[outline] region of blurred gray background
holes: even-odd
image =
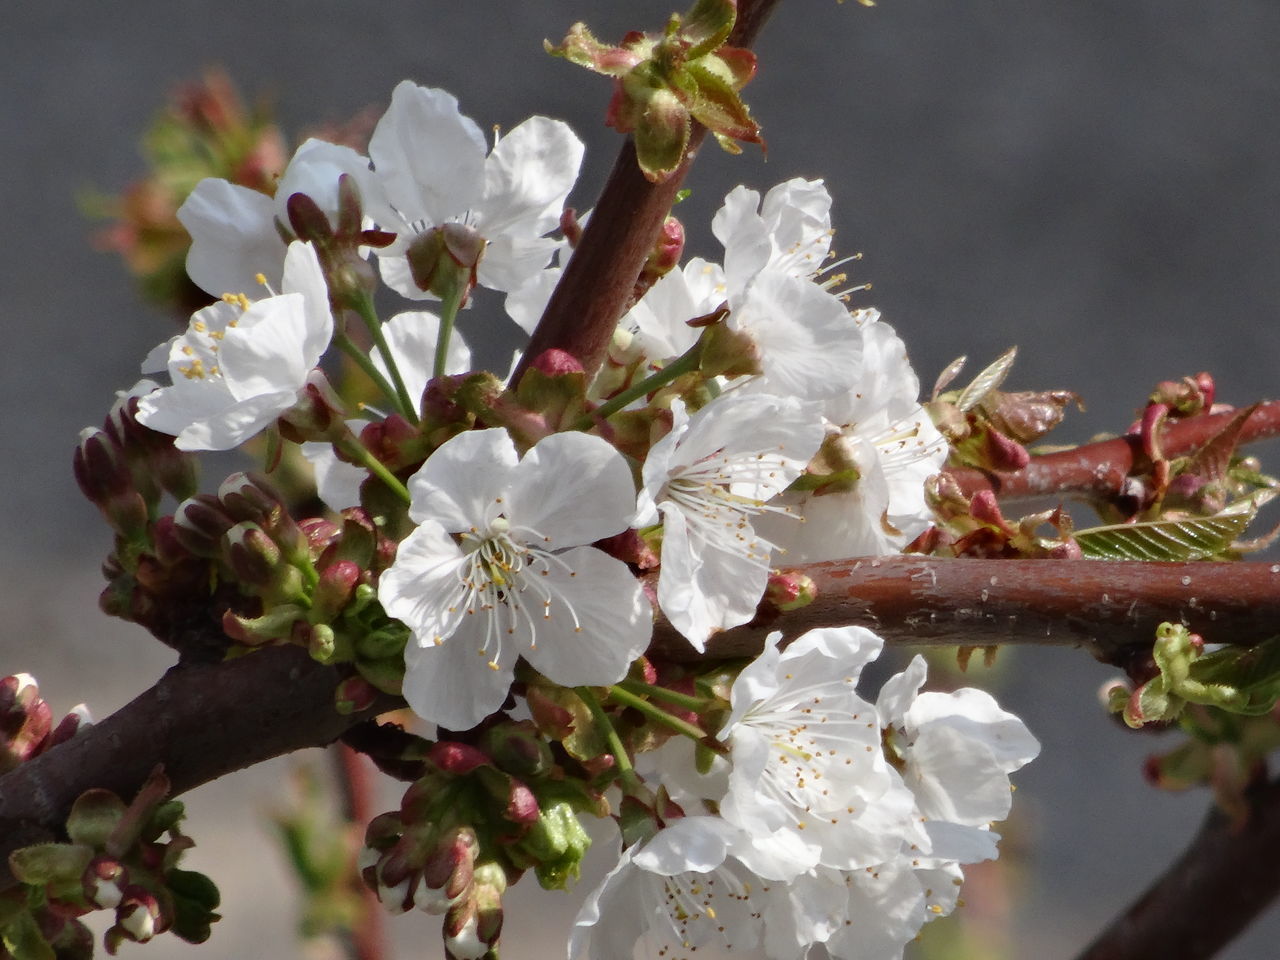
[[[1124,428],[1156,380],[1211,370],[1226,401],[1242,403],[1274,395],[1280,344],[1275,307],[1280,298],[1280,6],[1272,0],[886,1],[873,10],[827,0],[788,0],[758,43],[762,71],[745,92],[770,144],[734,159],[708,146],[690,181],[695,197],[681,209],[696,251],[716,255],[706,224],[726,191],[739,181],[763,189],[792,176],[825,177],[836,200],[837,249],[866,254],[853,277],[875,283],[868,297],[905,338],[925,389],[948,360],[968,353],[972,372],[1012,343],[1022,348],[1011,386],[1075,388],[1090,404],[1059,431],[1064,442]],[[80,427],[100,422],[116,389],[132,384],[145,351],[174,332],[171,321],[141,304],[116,259],[91,249],[75,197],[84,189],[117,190],[144,173],[135,142],[175,85],[220,62],[247,91],[270,93],[288,132],[380,105],[402,77],[451,90],[483,129],[542,113],[568,120],[588,144],[587,169],[571,202],[589,207],[612,160],[617,138],[601,125],[608,82],[543,54],[541,44],[581,18],[608,40],[633,27],[657,28],[670,8],[659,2],[403,2],[73,2],[9,5],[0,67],[0,201],[9,227],[0,269],[1,482],[7,509],[0,555],[0,673],[31,670],[57,709],[85,699],[100,717],[141,691],[170,663],[168,653],[139,632],[96,613],[97,565],[110,544],[106,530],[73,485],[69,464]],[[1143,786],[1139,761],[1162,742],[1117,730],[1095,705],[1094,690],[1107,673],[1078,651],[1022,650],[1000,696],[1044,742],[1043,757],[1017,777],[1030,870],[1019,874],[1015,957],[1068,958],[1178,850],[1209,802],[1204,791],[1176,797]],[[125,956],[294,957],[289,881],[263,835],[262,816],[291,761],[282,761],[199,790],[191,798],[194,866],[211,872],[226,892],[225,919],[198,955],[167,938]],[[508,957],[556,955],[579,895],[518,896],[508,916]],[[418,916],[391,921],[404,956],[439,956],[436,921]],[[1274,912],[1225,956],[1270,959],[1280,924]]]

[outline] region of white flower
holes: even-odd
[[[795,278],[810,278],[820,270],[829,253],[833,232],[830,218],[831,198],[821,180],[809,181],[797,178],[775,186],[767,193],[762,204],[759,193],[742,185],[731,191],[713,218],[712,231],[725,247],[724,265],[728,284],[732,290],[741,290],[759,273],[772,268]]]
[[[756,346],[765,391],[808,399],[824,399],[845,392],[862,373],[862,340],[842,301],[815,279],[829,252],[833,232],[830,223],[831,200],[822,182],[795,179],[770,189],[762,204],[758,193],[741,186],[732,190],[713,219],[713,232],[725,247],[724,276],[730,312],[725,325],[749,337]]]
[[[715,400],[689,418],[680,400],[673,402],[673,428],[652,447],[643,467],[643,489],[638,500],[637,524],[649,525],[661,518],[664,532],[657,600],[670,622],[700,651],[711,633],[749,621],[767,583],[771,544],[756,537],[750,518],[768,508],[764,505],[800,474],[822,440],[822,428],[816,408],[798,400],[767,395],[730,393]]]
[[[723,270],[717,265],[696,257],[679,269],[673,269],[659,279],[619,322],[626,329],[635,331],[643,353],[652,360],[660,361],[683,355],[697,340],[702,331],[688,325],[687,321],[707,314],[716,309],[725,301],[726,293]]]
[[[863,627],[811,630],[779,652],[780,632],[769,636],[764,652],[740,673],[731,691],[732,713],[718,736],[730,746],[729,788],[720,803],[720,814],[751,837],[751,847],[739,855],[755,873],[788,881],[820,864],[848,871],[879,864],[894,858],[906,842],[927,842],[915,824],[911,795],[885,761],[881,748],[881,726],[875,708],[855,693],[862,668],[879,654],[884,641]]]
[[[988,693],[969,687],[948,693],[918,692],[928,670],[923,659],[917,655],[908,668],[885,683],[876,702],[887,742],[931,838],[933,858],[966,863],[994,857],[996,837],[987,829],[992,822],[1006,819],[1012,803],[1009,775],[1039,755],[1039,744],[1019,718],[1001,709]]]
[[[456,98],[441,90],[424,88],[405,80],[396,87],[389,109],[377,125],[370,142],[370,155],[387,199],[378,213],[367,207],[382,227],[398,234],[397,242],[379,252],[384,281],[403,295],[417,300],[432,297],[413,282],[405,252],[417,235],[452,222],[471,229],[485,245],[476,271],[479,284],[502,291],[513,291],[547,265],[558,243],[544,235],[557,227],[567,195],[576,179],[584,147],[564,122],[534,116],[515,127],[488,152],[479,126],[459,112]]]
[[[290,227],[285,203],[293,193],[306,193],[333,222],[338,206],[338,180],[345,173],[355,178],[365,207],[377,200],[377,185],[369,169],[369,161],[354,150],[312,138],[298,148],[280,180],[274,197],[218,178],[206,178],[198,183],[176,214],[193,239],[186,261],[188,275],[197,286],[214,296],[256,288],[256,276],[261,273],[273,287],[281,283],[286,247],[275,224]]]
[[[835,960],[900,960],[906,944],[913,939],[930,916],[927,899],[919,876],[905,860],[898,859],[860,870],[842,872],[819,867],[810,874],[798,878],[787,887],[788,906],[800,930],[814,942],[824,942],[828,955]],[[797,957],[806,956],[801,948],[790,955]]]
[[[643,942],[648,957],[683,957],[700,948],[717,947],[736,955],[752,949],[764,935],[764,914],[771,899],[782,892],[756,876],[731,854],[734,845],[743,839],[738,831],[717,817],[695,816],[677,820],[643,844],[628,848],[600,887],[590,894],[575,921],[568,952],[569,960],[632,960],[637,943]]]
[[[631,475],[623,456],[599,437],[566,432],[544,438],[520,459],[508,435],[501,428],[460,434],[439,447],[410,481],[410,516],[421,525],[400,544],[395,562],[380,579],[379,596],[387,611],[410,627],[414,635],[406,649],[405,697],[419,715],[453,730],[468,729],[501,706],[509,688],[516,659],[521,655],[551,680],[566,686],[612,684],[623,677],[630,662],[647,646],[651,632],[651,612],[640,585],[625,564],[586,544],[626,529],[635,499]]]
[[[188,331],[152,351],[143,363],[143,373],[166,368],[173,383],[140,399],[138,419],[149,428],[176,436],[175,446],[184,450],[223,450],[233,448],[261,431],[297,402],[299,391],[305,387],[332,335],[333,323],[324,276],[311,244],[296,242],[289,246],[283,270],[283,292],[252,303],[244,296],[224,300],[194,313]]]
[[[856,467],[858,477],[851,490],[787,493],[779,502],[807,521],[802,524],[765,517],[760,531],[786,552],[788,562],[813,562],[851,557],[898,553],[931,523],[931,514],[925,502],[925,481],[943,468],[949,448],[925,409],[917,401],[918,383],[900,339],[889,325],[878,322],[878,313],[872,310],[857,313],[866,351],[863,375],[851,390],[823,402],[823,415],[837,450]]]

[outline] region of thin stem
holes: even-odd
[[[349,434],[336,442],[342,453],[349,457],[378,477],[392,492],[406,504],[411,503],[411,496],[404,484],[353,435]]]
[[[587,706],[599,733],[603,735],[615,760],[619,774],[628,793],[635,794],[643,787],[635,771],[625,747],[592,689],[584,686],[575,688],[575,692]]]
[[[610,688],[610,695],[619,703],[637,710],[653,720],[680,734],[699,742],[704,741],[707,737],[706,731],[665,711],[639,696],[635,695],[618,684]]]
[[[693,695],[683,694],[665,687],[650,684],[636,680],[623,680],[612,689],[622,689],[631,694],[648,697],[655,700],[659,700],[695,712],[705,709],[714,702],[710,699]]]
[[[470,287],[464,284],[458,284],[441,300],[441,314],[435,354],[433,375],[438,378],[445,374],[449,346],[457,314]]]
[[[632,385],[583,416],[573,424],[572,430],[586,430],[623,409],[633,401],[645,396],[685,374],[697,370],[702,352],[700,339],[690,350],[647,378]]]
[[[377,368],[366,354],[344,333],[337,333],[334,338],[334,342],[369,378],[397,412],[408,417],[403,401],[395,388]]]
[[[362,320],[382,358],[394,385],[394,394],[384,379],[379,385],[389,396],[397,401],[395,405],[401,414],[412,424],[417,425],[419,421],[418,412],[418,401],[410,397],[392,351],[389,348],[382,329],[383,325],[374,308],[371,298],[364,296],[357,302],[357,311]],[[376,371],[370,360],[370,367]]]

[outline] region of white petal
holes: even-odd
[[[238,401],[246,401],[262,395],[283,392],[295,392],[303,386],[316,358],[309,358],[306,346],[310,334],[305,300],[301,294],[283,294],[254,304],[245,312],[236,326],[227,328],[220,352],[221,368],[229,389]]]
[[[608,442],[596,436],[578,432],[565,432],[546,436],[529,450],[513,473],[509,498],[513,525],[536,532],[545,548],[552,550],[589,543],[618,533],[627,528],[635,503],[635,489],[630,469],[622,455]]]
[[[515,656],[506,657],[492,667],[489,651],[482,651],[482,627],[477,616],[465,620],[463,625],[441,644],[421,646],[412,643],[406,649],[406,671],[403,688],[405,699],[417,715],[450,730],[468,730],[500,708],[507,696],[512,680]]]
[[[284,244],[274,226],[274,204],[272,198],[256,191],[214,177],[201,180],[177,212],[177,216],[192,238],[192,245],[187,257],[187,272],[194,283],[215,297],[229,292],[251,294],[258,290],[257,274],[263,273],[271,284],[279,284],[285,252]]]
[[[434,364],[440,321],[436,315],[424,310],[399,313],[384,324],[383,333],[411,400],[420,405],[424,391],[434,372]],[[471,365],[471,353],[459,332],[455,329],[450,339],[444,371],[447,376],[467,372]],[[385,375],[389,375],[380,351],[375,347],[371,354],[374,365]]]
[[[443,90],[420,87],[407,80],[395,87],[390,107],[379,122],[370,140],[370,155],[389,202],[406,222],[422,221],[435,226],[461,215],[480,200],[483,192],[485,141],[477,125],[459,112],[457,99]],[[397,230],[394,220],[374,215],[385,228]]]
[[[484,527],[499,514],[505,512],[506,497],[518,458],[514,445],[504,429],[494,428],[462,433],[445,442],[430,456],[408,483],[412,498],[409,515],[418,521],[435,520],[451,533]]]
[[[576,181],[584,152],[583,144],[566,123],[540,116],[525,120],[500,139],[486,160],[484,198],[477,211],[482,233],[491,240],[504,233],[542,235],[557,227],[568,194]]]
[[[555,558],[563,567],[552,567],[540,582],[553,598],[544,620],[535,623],[536,647],[523,652],[532,665],[548,678],[564,686],[613,684],[625,677],[629,664],[647,648],[652,632],[652,610],[640,584],[624,563],[592,547],[579,547],[562,552]]]
[[[922,728],[927,723],[943,722],[988,747],[1004,772],[1014,772],[1039,755],[1040,745],[1019,717],[1000,708],[991,695],[975,688],[963,688],[949,693],[924,693],[917,699],[908,716],[908,723]]]

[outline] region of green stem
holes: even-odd
[[[374,308],[371,298],[366,296],[359,299],[356,308],[384,362],[394,385],[394,394],[387,392],[399,401],[396,405],[409,422],[415,425],[419,424],[418,409],[420,398],[416,400],[409,395],[400,371],[383,333],[382,324]],[[381,386],[386,386],[384,379]]]
[[[712,703],[710,699],[693,695],[685,694],[663,687],[650,684],[636,680],[624,680],[615,686],[637,696],[645,696],[696,712],[707,708]]]
[[[627,793],[634,794],[640,791],[642,784],[632,765],[630,758],[615,728],[603,709],[593,690],[589,687],[575,687],[575,692],[587,706],[599,732],[603,735],[615,759],[619,774]]]
[[[701,357],[701,340],[698,340],[687,352],[647,378],[627,388],[580,418],[573,424],[572,429],[579,430],[586,430],[624,408],[632,402],[675,380],[679,377],[698,368]]]
[[[370,379],[398,413],[405,414],[404,405],[395,388],[377,368],[363,351],[344,333],[337,333],[334,338],[334,342]]]
[[[388,488],[406,504],[411,503],[411,496],[405,485],[352,434],[348,434],[335,443],[343,453],[378,477]]]
[[[441,314],[434,361],[434,377],[442,377],[445,373],[448,350],[457,314],[469,289],[468,284],[456,284],[456,289],[452,289],[441,301]]]
[[[610,695],[619,703],[636,709],[655,721],[682,735],[689,737],[699,743],[707,739],[707,733],[695,725],[676,717],[646,700],[629,692],[620,685],[610,687]]]

